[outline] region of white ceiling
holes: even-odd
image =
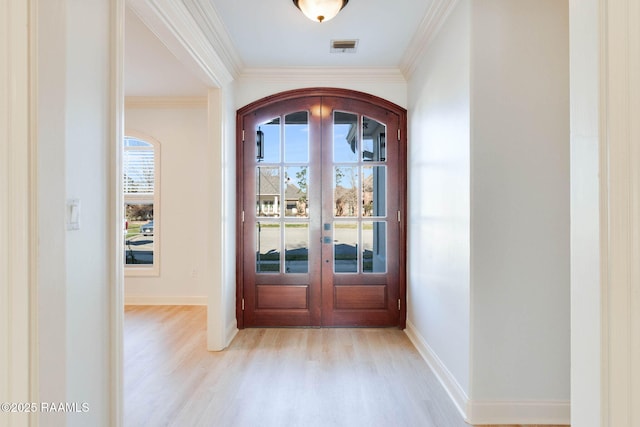
[[[323,23],[314,22],[305,17],[295,6],[292,0],[209,0],[218,13],[244,65],[249,68],[312,66],[383,67],[398,66],[403,55],[432,0],[351,0],[334,19]],[[332,39],[359,39],[357,53],[330,53],[330,43]]]
[[[327,22],[319,23],[308,20],[289,0],[127,0],[125,28],[125,95],[130,96],[198,96],[206,93],[207,81],[187,49],[175,48],[182,43],[181,36],[175,37],[177,31],[189,31],[192,36],[194,27],[198,27],[205,40],[210,42],[208,48],[216,53],[227,65],[231,74],[266,68],[311,67],[370,68],[387,67],[400,69],[423,43],[425,29],[439,4],[446,4],[447,0],[351,0],[335,18]],[[358,47],[356,53],[330,53],[330,40],[358,39]],[[180,17],[183,22],[168,24],[162,13],[157,13],[164,7],[169,16]]]

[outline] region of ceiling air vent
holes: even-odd
[[[332,40],[331,43],[331,50],[330,48],[331,53],[355,53],[357,49],[358,40]]]

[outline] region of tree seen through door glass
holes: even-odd
[[[285,196],[284,201],[285,205],[285,216],[290,217],[307,218],[309,212],[308,199],[309,175],[307,166],[294,166],[290,167],[285,167],[284,181],[285,189]]]
[[[358,188],[359,184],[358,166],[334,166],[334,215],[337,217],[351,217],[358,216],[359,212]]]
[[[362,169],[362,217],[381,216],[386,216],[386,166],[364,166]]]

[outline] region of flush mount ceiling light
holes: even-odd
[[[324,22],[329,20],[336,16],[341,9],[348,3],[348,0],[293,0],[293,2],[303,13],[307,17],[313,21],[320,22]]]

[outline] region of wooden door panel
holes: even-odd
[[[257,285],[256,290],[256,309],[260,310],[267,309],[278,309],[282,310],[297,309],[309,309],[308,298],[309,285],[299,285],[295,286],[275,284],[268,285]]]
[[[387,306],[387,285],[360,285],[356,286],[346,285],[334,285],[334,307],[338,310],[362,310],[369,309],[374,310],[385,309]]]

